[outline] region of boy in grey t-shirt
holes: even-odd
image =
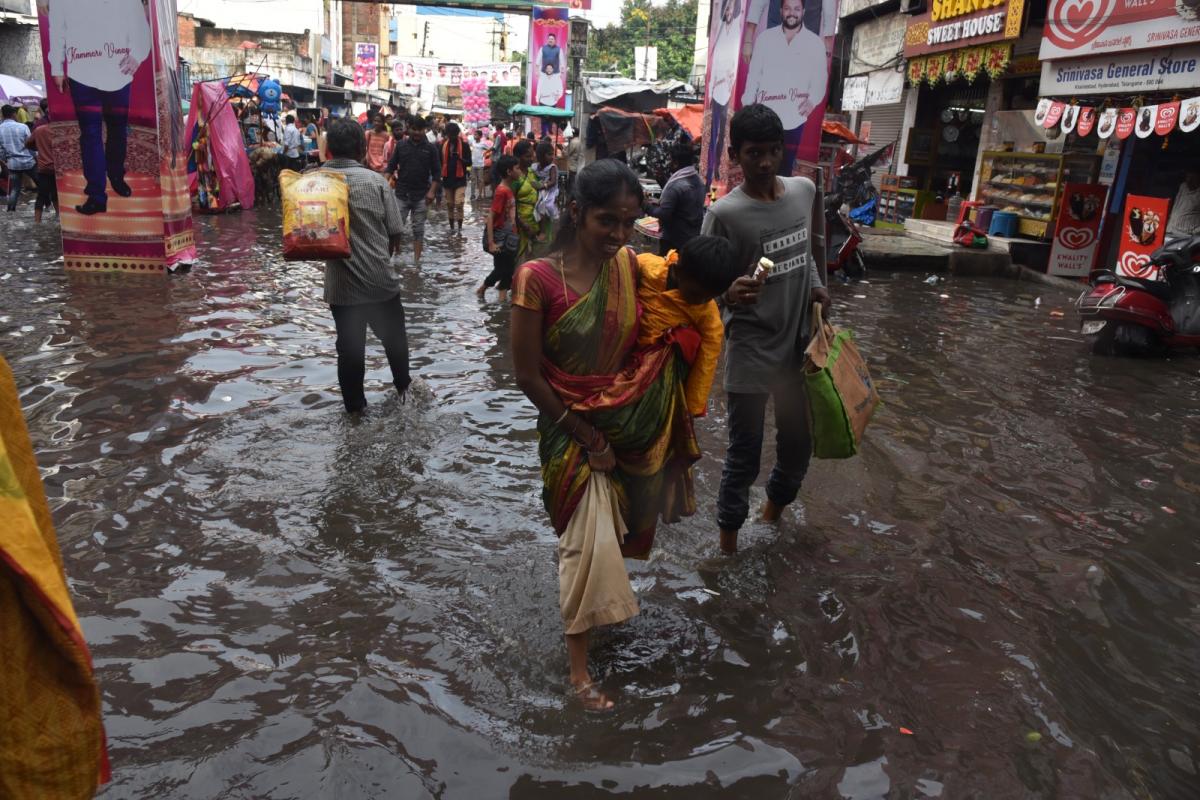
[[[778,521],[784,507],[795,500],[807,469],[812,450],[803,373],[804,349],[810,331],[812,302],[830,303],[818,259],[824,260],[824,215],[816,206],[816,186],[807,178],[776,176],[783,158],[783,127],[777,114],[762,104],[753,104],[738,111],[731,121],[729,154],[743,170],[745,182],[710,207],[701,233],[729,238],[747,275],[737,280],[723,298],[727,343],[725,386],[728,397],[729,442],[718,500],[718,523],[721,530],[721,549],[730,554],[736,551],[738,531],[749,515],[749,490],[759,474],[767,400],[774,396],[777,434],[777,462],[767,483],[767,503],[762,516],[765,521]],[[764,280],[750,276],[760,257],[766,256],[776,264]]]

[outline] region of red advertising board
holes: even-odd
[[[1195,3],[1187,0],[1049,0],[1045,27],[1039,55],[1042,60],[1077,58],[1092,54],[1166,47],[1200,40],[1200,10]]]
[[[1025,0],[930,0],[928,10],[911,18],[906,29],[903,54],[906,58],[1017,38],[1020,36]]]
[[[1168,214],[1169,199],[1134,195],[1128,195],[1122,217],[1121,243],[1117,266],[1118,274],[1140,278],[1152,278],[1156,269],[1149,264],[1151,253],[1163,244]]]
[[[1059,211],[1048,266],[1048,274],[1069,277],[1085,277],[1092,271],[1099,241],[1100,229],[1104,212],[1107,187],[1102,185],[1069,183],[1064,186],[1062,202]]]

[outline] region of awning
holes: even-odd
[[[553,107],[523,104],[515,104],[508,109],[509,115],[518,115],[566,119],[574,117],[574,111]]]
[[[850,144],[870,144],[870,143],[857,137],[848,127],[839,122],[827,120],[823,120],[822,125],[822,134],[841,139]]]
[[[654,113],[662,117],[668,117],[674,119],[688,134],[691,138],[695,139],[701,137],[704,109],[702,104],[689,104],[679,108],[656,109]]]
[[[625,78],[606,78],[590,77],[584,79],[585,96],[589,102],[599,105],[623,95],[645,92],[664,96],[680,89],[693,90],[690,85],[678,80],[667,80],[654,82],[633,80]]]

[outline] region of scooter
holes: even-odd
[[[1082,293],[1076,303],[1081,319],[1081,332],[1097,355],[1161,355],[1173,348],[1200,347],[1200,236],[1175,238],[1151,254],[1150,265],[1156,269],[1160,278],[1136,278],[1118,275],[1113,270],[1097,270],[1090,275],[1089,288]]]
[[[830,273],[840,270],[844,280],[860,281],[866,279],[867,269],[859,247],[863,240],[858,224],[851,218],[849,207],[842,202],[840,195],[834,194],[826,198],[825,203],[827,249],[827,268]]]

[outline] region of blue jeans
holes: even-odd
[[[759,476],[767,403],[773,395],[775,403],[777,461],[767,482],[766,492],[768,499],[778,507],[786,506],[795,500],[807,471],[812,451],[807,398],[802,368],[794,367],[786,370],[770,393],[728,393],[729,443],[718,496],[718,525],[723,530],[739,530],[748,517],[750,488]]]
[[[107,203],[106,181],[123,181],[126,173],[125,164],[127,150],[130,85],[114,91],[99,90],[71,79],[69,84],[79,126],[83,172],[86,180],[85,193],[89,199],[103,205]]]
[[[780,175],[789,177],[793,175],[794,165],[797,158],[797,151],[803,137],[806,123],[802,123],[798,127],[784,131],[784,144],[783,157],[779,173]]]
[[[6,205],[9,210],[14,210],[18,202],[23,183],[27,175],[31,179],[35,177],[35,173],[34,169],[22,170],[10,170],[8,172],[9,188]]]

